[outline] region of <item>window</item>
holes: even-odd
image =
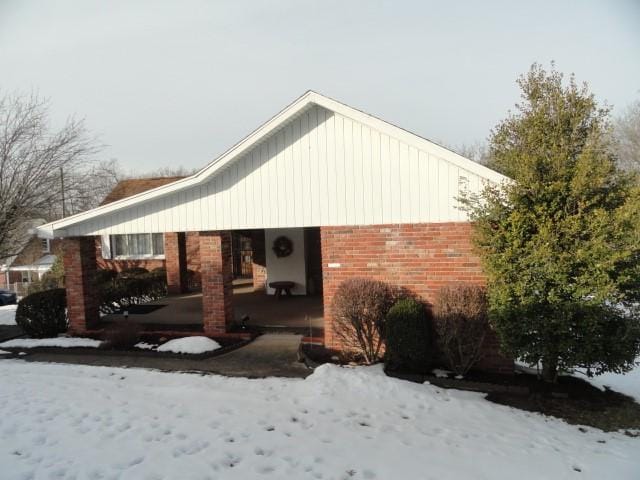
[[[164,242],[162,233],[155,233],[153,234],[138,234],[112,235],[110,239],[111,247],[113,252],[113,258],[126,258],[131,259],[157,257],[164,257]]]
[[[45,238],[43,238],[42,240],[41,238],[42,252],[45,253],[50,253],[50,240]]]

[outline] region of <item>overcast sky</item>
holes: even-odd
[[[535,61],[548,65],[554,59],[562,72],[575,72],[579,81],[587,81],[598,97],[619,108],[640,97],[640,1],[433,2],[421,1],[219,1],[56,1],[0,0],[0,90],[36,90],[50,99],[56,122],[73,113],[86,119],[87,126],[107,145],[101,156],[118,159],[125,168],[140,171],[179,165],[191,168],[203,166],[307,90],[313,89],[433,140],[455,146],[482,141],[519,98],[514,79]]]

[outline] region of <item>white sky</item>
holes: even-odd
[[[554,59],[562,72],[575,72],[579,81],[587,81],[597,96],[619,108],[640,97],[640,1],[437,2],[415,1],[227,1],[59,1],[0,0],[0,91],[34,90],[51,99],[54,119],[60,121],[73,113],[86,119],[87,126],[108,145],[101,156],[118,159],[127,170],[143,171],[166,166],[201,167],[310,88],[434,140],[456,146],[482,141],[519,98],[514,79],[535,61],[548,65]]]

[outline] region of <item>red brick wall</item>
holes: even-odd
[[[200,248],[201,275],[202,283],[203,321],[204,333],[210,335],[224,333],[233,319],[232,293],[232,267],[231,236],[230,232],[199,232]]]
[[[265,244],[265,234],[264,230],[259,230],[252,232],[251,247],[252,245],[252,267],[253,287],[254,291],[265,290],[267,277]]]
[[[440,288],[448,284],[459,282],[481,284],[485,283],[479,259],[473,252],[470,236],[472,226],[468,223],[440,223],[436,224],[413,224],[348,227],[321,227],[321,238],[324,290],[325,344],[331,348],[340,348],[338,340],[333,334],[331,316],[331,300],[339,284],[347,278],[362,277],[384,281],[397,286],[406,288],[418,295],[427,306],[431,306]],[[487,353],[480,367],[489,370],[499,371],[510,370],[513,363],[498,354],[496,336],[492,332],[486,345]],[[329,268],[328,264],[341,264],[336,268]]]
[[[91,284],[91,280],[96,270],[96,251],[94,237],[71,237],[63,240],[63,259],[65,271],[65,283],[69,321],[69,332],[75,334],[81,334],[95,325],[99,319],[97,297]]]
[[[189,282],[188,289],[191,291],[195,291],[200,290],[201,286],[200,261],[200,255],[199,232],[186,232],[186,256],[187,268],[193,272],[193,276],[189,278]]]
[[[178,294],[186,291],[186,283],[187,279],[186,270],[186,240],[184,232],[168,232],[164,234],[164,241],[165,263],[167,275],[168,294]]]

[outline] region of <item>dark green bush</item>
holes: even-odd
[[[107,269],[98,269],[94,274],[94,284],[100,284],[111,281],[115,280],[118,274],[115,270]]]
[[[431,333],[431,326],[423,305],[414,299],[410,298],[404,298],[393,304],[386,317],[386,344],[385,361],[386,367],[392,370],[399,370],[419,372],[424,372],[429,369],[432,358]]]
[[[135,274],[129,273],[124,276],[118,275],[115,279],[106,281],[95,286],[99,297],[100,311],[105,314],[114,313],[133,304],[138,304],[154,300],[166,296],[167,292],[166,276],[162,275],[158,272],[147,272]]]
[[[118,274],[118,278],[128,278],[140,276],[148,274],[149,272],[148,270],[142,267],[132,267],[121,270]]]
[[[57,289],[46,290],[34,293],[25,297],[19,302],[15,317],[17,325],[21,327],[28,336],[37,338],[50,337],[54,337],[61,333],[67,332],[68,322],[66,311],[66,291],[62,288],[55,288]]]

